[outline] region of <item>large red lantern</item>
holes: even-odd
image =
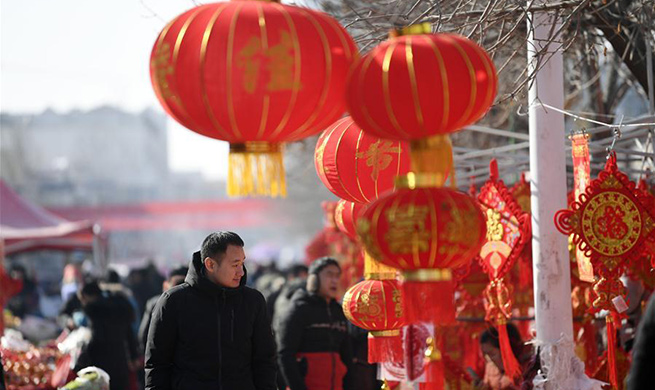
[[[367,131],[379,137],[391,139],[417,139],[454,132],[480,119],[487,111],[493,102],[497,88],[497,77],[493,63],[485,51],[475,43],[463,36],[442,33],[438,34],[426,34],[398,36],[382,43],[358,61],[349,79],[347,100],[348,109],[355,121]]]
[[[402,188],[383,196],[369,205],[358,219],[358,234],[367,251],[382,263],[403,270],[403,294],[408,322],[430,321],[440,325],[454,322],[455,312],[453,297],[455,283],[452,270],[466,265],[474,259],[482,246],[486,233],[485,218],[474,200],[465,194],[446,188],[422,187],[421,183],[411,182],[415,175],[409,174]]]
[[[281,153],[281,143],[302,139],[318,132],[340,117],[345,109],[345,81],[353,60],[358,56],[355,44],[338,22],[325,14],[308,9],[264,1],[230,1],[199,6],[180,15],[166,26],[155,43],[151,56],[150,67],[152,82],[156,95],[168,114],[184,126],[202,135],[230,142],[230,166],[227,192],[231,195],[286,195]]]
[[[371,364],[385,361],[403,361],[403,348],[400,330],[405,324],[403,313],[403,307],[399,285],[396,280],[374,280],[370,279],[361,282],[350,288],[344,296],[342,305],[346,316],[354,325],[369,331],[369,355],[368,359]]]
[[[325,186],[336,195],[348,201],[362,203],[367,203],[377,198],[386,191],[394,189],[394,180],[395,176],[406,174],[410,168],[409,145],[404,142],[382,139],[366,133],[348,116],[339,120],[323,132],[316,145],[315,158],[316,169],[319,177]]]

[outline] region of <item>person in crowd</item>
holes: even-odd
[[[103,292],[97,282],[91,281],[84,284],[77,293],[91,332],[91,339],[89,343],[83,350],[78,361],[75,371],[90,366],[96,366],[106,371],[111,377],[110,390],[124,390],[129,388],[129,374],[130,366],[135,366],[138,356],[136,339],[131,328],[131,323],[134,315],[131,305],[123,298]]]
[[[27,315],[39,315],[40,311],[39,301],[40,299],[36,281],[32,278],[28,277],[26,270],[22,265],[15,265],[11,268],[9,273],[12,279],[20,281],[23,287],[18,294],[9,299],[6,307],[15,317],[23,318]]]
[[[476,383],[477,389],[501,390],[517,390],[522,387],[516,385],[512,379],[505,375],[504,365],[501,353],[498,332],[497,328],[492,327],[485,330],[480,337],[480,347],[486,361],[484,376],[481,380]],[[512,351],[517,360],[525,372],[530,363],[532,356],[531,348],[525,345],[517,328],[514,324],[508,323],[507,330]]]
[[[140,325],[138,334],[139,342],[141,346],[141,350],[145,351],[148,333],[153,310],[161,295],[157,295],[149,299],[146,305],[145,310]],[[183,284],[189,268],[185,266],[175,268],[171,271],[168,278],[162,284],[162,293],[173,287]]]
[[[634,343],[631,368],[627,380],[627,386],[628,390],[638,390],[651,388],[655,382],[655,294],[651,294],[646,310],[641,319]]]
[[[301,264],[297,264],[290,267],[285,273],[285,284],[270,295],[267,299],[267,307],[271,320],[275,321],[277,307],[283,308],[287,307],[294,292],[299,288],[304,287],[307,278],[308,272],[307,266]]]
[[[351,388],[347,374],[353,360],[351,347],[347,328],[347,320],[338,301],[338,288],[341,270],[337,261],[331,258],[319,258],[311,264],[305,289],[297,290],[293,296],[289,307],[281,317],[277,335],[279,365],[289,390],[339,390]]]
[[[83,282],[83,278],[80,263],[71,263],[64,266],[63,276],[61,284],[61,297],[63,302],[68,302],[72,296],[76,295],[79,288],[79,285]]]
[[[247,277],[244,265],[245,259],[244,242],[236,233],[220,231],[209,235],[203,242],[201,251],[194,253],[185,282],[163,293],[153,311],[146,348],[145,372],[147,390],[185,389],[192,390],[274,390],[276,386],[275,344],[266,310],[265,300],[261,293],[246,286]]]

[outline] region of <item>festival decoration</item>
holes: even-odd
[[[584,193],[591,180],[590,175],[590,156],[588,146],[589,135],[585,132],[581,134],[575,134],[570,137],[572,144],[572,152],[574,183],[574,190],[573,192],[574,200],[579,200],[581,194]],[[594,282],[593,266],[590,259],[580,250],[576,250],[576,261],[579,271],[580,280],[591,283]]]
[[[360,204],[361,203],[350,202],[342,199],[338,201],[334,214],[334,217],[337,228],[353,240],[357,241],[356,226],[356,220],[366,205]]]
[[[497,89],[497,75],[493,63],[485,51],[473,41],[455,34],[432,34],[429,22],[394,31],[389,39],[358,60],[348,81],[347,92],[348,110],[355,121],[366,131],[380,138],[411,141],[412,171],[416,173],[431,173],[437,175],[438,186],[443,184],[452,168],[452,148],[448,135],[480,119],[487,111],[493,102]]]
[[[451,271],[470,262],[479,251],[485,235],[484,217],[473,199],[462,193],[446,188],[423,187],[415,181],[417,177],[410,173],[395,191],[382,196],[368,206],[358,220],[358,234],[367,251],[372,257],[389,266],[400,269],[403,274],[402,288],[408,323],[431,321],[437,324],[453,323],[455,312],[453,297],[455,283]]]
[[[318,175],[325,186],[336,195],[347,201],[361,203],[368,203],[377,198],[386,191],[394,189],[395,185],[394,180],[395,176],[406,174],[410,169],[409,143],[393,140],[382,139],[364,132],[349,116],[339,120],[323,132],[317,143],[315,153],[315,164]]]
[[[387,361],[403,361],[403,348],[401,334],[401,329],[405,324],[400,290],[398,282],[394,279],[379,280],[369,279],[361,282],[350,288],[344,296],[342,305],[346,316],[354,325],[369,331],[368,354],[369,363],[375,363]]]
[[[510,378],[517,378],[522,370],[512,351],[507,331],[507,320],[511,317],[513,301],[513,286],[508,282],[506,277],[514,264],[523,252],[531,237],[531,229],[529,214],[525,213],[510,193],[503,181],[499,179],[497,161],[492,159],[490,165],[490,178],[481,189],[478,200],[486,215],[487,229],[485,241],[479,253],[480,264],[489,277],[490,282],[485,291],[486,301],[486,320],[494,324],[498,329],[500,348],[506,372]]]
[[[150,63],[150,72],[154,91],[167,113],[186,128],[203,135],[230,142],[228,194],[232,196],[253,195],[285,196],[286,188],[281,150],[283,143],[297,140],[316,134],[340,117],[345,110],[345,81],[351,66],[358,54],[355,44],[342,26],[326,14],[306,8],[283,5],[273,1],[229,1],[198,6],[182,14],[169,23],[160,34],[153,48]]]
[[[613,387],[618,389],[618,381],[616,363],[616,330],[620,325],[622,306],[626,306],[624,300],[625,289],[619,278],[623,273],[627,264],[640,259],[645,244],[651,244],[655,239],[655,212],[652,205],[652,200],[622,173],[618,170],[615,153],[610,153],[605,168],[572,205],[570,209],[560,210],[555,216],[555,223],[558,230],[564,234],[573,236],[573,243],[591,259],[597,278],[594,288],[595,298],[593,305],[593,311],[607,310],[611,313],[606,318],[607,323],[609,379]]]

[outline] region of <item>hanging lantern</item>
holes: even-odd
[[[438,324],[446,324],[454,321],[455,310],[453,300],[455,284],[452,270],[460,267],[471,261],[479,251],[485,235],[484,217],[473,199],[462,193],[446,188],[434,188],[426,177],[410,174],[403,180],[399,180],[400,188],[394,192],[384,195],[369,205],[358,219],[358,234],[363,244],[372,257],[387,265],[400,269],[403,273],[403,295],[408,323],[433,321]],[[427,187],[420,183],[427,179]]]
[[[635,261],[643,261],[642,254],[645,247],[655,241],[655,204],[652,197],[636,188],[635,183],[630,181],[626,175],[618,170],[616,156],[613,152],[609,157],[604,169],[568,209],[558,211],[555,216],[555,224],[560,233],[573,236],[572,242],[590,259],[597,278],[593,288],[596,298],[593,303],[593,311],[607,310],[611,313],[606,318],[608,345],[607,366],[609,370],[609,380],[615,389],[622,380],[617,369],[616,330],[620,327],[622,316],[622,306],[627,307],[624,300],[625,288],[619,278],[624,273],[626,266]]]
[[[281,151],[283,143],[298,140],[319,132],[340,117],[345,109],[344,93],[347,74],[358,52],[351,38],[337,22],[326,14],[308,9],[264,1],[229,1],[198,6],[180,15],[166,26],[155,43],[150,60],[150,70],[153,87],[160,102],[169,115],[181,124],[194,132],[230,143],[228,194],[233,196],[250,195],[285,196],[286,190]]]
[[[367,203],[377,198],[386,191],[394,189],[394,180],[395,176],[406,174],[409,170],[410,162],[408,144],[400,141],[382,139],[366,133],[348,116],[339,120],[323,132],[316,145],[315,158],[316,169],[319,177],[325,186],[336,195],[348,201],[362,203]]]
[[[368,279],[355,285],[348,290],[344,296],[342,305],[346,316],[354,325],[369,331],[369,363],[375,363],[389,361],[403,361],[403,351],[401,329],[405,324],[400,289],[397,281],[392,279],[388,280],[380,280]]]
[[[392,32],[392,37],[358,60],[348,81],[347,94],[348,110],[353,118],[366,132],[385,139],[411,140],[412,160],[412,171],[444,175],[452,164],[450,140],[447,135],[479,120],[487,111],[493,102],[497,89],[497,75],[493,63],[485,51],[474,42],[462,36],[442,33],[432,35],[430,24],[423,24]]]
[[[356,221],[365,206],[359,203],[351,202],[342,199],[337,202],[334,217],[337,228],[353,240],[357,241],[356,226]]]

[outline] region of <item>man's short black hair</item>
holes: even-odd
[[[100,289],[99,285],[96,280],[92,280],[84,283],[80,289],[80,293],[83,295],[93,297],[98,297],[102,295],[102,290]]]
[[[242,239],[236,233],[227,231],[220,231],[211,234],[204,239],[201,249],[201,256],[202,260],[208,257],[220,261],[220,256],[225,254],[228,246],[231,245],[243,247],[245,245]]]

